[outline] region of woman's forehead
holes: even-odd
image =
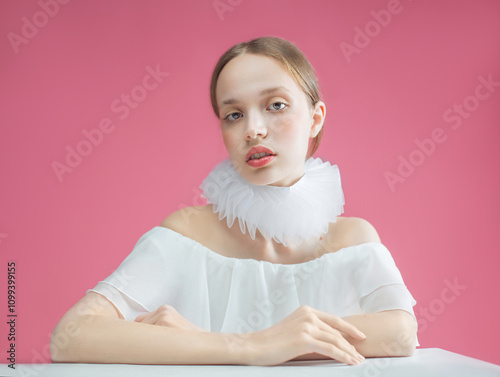
[[[218,79],[216,93],[219,104],[233,100],[242,100],[247,96],[254,96],[259,95],[266,90],[277,88],[283,88],[292,94],[297,95],[300,89],[295,82],[289,75],[285,68],[275,59],[265,56],[250,54],[243,54],[235,58],[228,62],[221,72]]]

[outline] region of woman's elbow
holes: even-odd
[[[413,316],[406,312],[400,310],[397,320],[394,321],[394,334],[392,344],[387,351],[391,354],[387,356],[396,356],[407,357],[413,355],[417,344],[417,323]]]

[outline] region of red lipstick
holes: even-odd
[[[247,164],[253,167],[260,167],[266,165],[273,160],[276,155],[273,151],[265,147],[261,146],[257,146],[251,148],[246,155],[246,160]],[[263,153],[267,154],[263,156],[258,156],[258,158],[252,158],[253,155],[257,154],[261,154]]]

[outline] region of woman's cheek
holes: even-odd
[[[230,156],[238,158],[242,155],[244,156],[245,152],[245,146],[240,137],[233,132],[229,131],[223,131],[223,140],[227,150]]]
[[[309,119],[302,114],[294,113],[289,112],[286,116],[281,117],[280,121],[275,124],[276,134],[279,135],[280,145],[286,145],[288,149],[293,149],[297,156],[304,154],[306,156],[309,145],[309,129],[307,125]]]
[[[279,140],[287,144],[295,144],[297,137],[299,134],[294,124],[294,119],[290,116],[286,116],[288,117],[283,117],[279,119],[275,120],[274,124],[273,129],[274,134],[279,137]]]
[[[290,126],[292,122],[292,120],[290,116],[282,116],[278,117],[274,117],[270,122],[272,126],[271,128],[274,135],[280,135],[280,139],[289,135],[290,133]]]

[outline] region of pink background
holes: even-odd
[[[414,308],[420,323],[419,337],[422,348],[436,347],[499,364],[498,228],[500,179],[499,158],[500,85],[480,89],[475,100],[478,77],[500,82],[500,1],[462,1],[283,1],[220,0],[228,8],[219,15],[212,0],[170,1],[73,1],[49,9],[53,16],[45,16],[38,1],[1,1],[0,6],[0,121],[1,127],[0,272],[1,355],[6,355],[7,261],[16,260],[17,302],[17,363],[48,362],[48,341],[55,324],[68,309],[123,261],[142,234],[158,224],[170,213],[184,206],[201,205],[198,186],[215,164],[227,156],[210,104],[208,91],[211,72],[219,56],[233,44],[261,36],[280,36],[293,42],[308,56],[318,75],[327,111],[324,139],[315,156],[339,165],[346,199],[345,215],[364,218],[371,222],[394,257],[408,287],[418,302]],[[71,171],[58,178],[52,167],[54,161],[65,164],[67,146],[75,148],[86,139],[82,131],[97,128],[104,118],[111,119],[113,130]],[[384,174],[397,174],[401,156],[415,163],[414,171],[391,189]],[[147,74],[148,66],[170,74],[152,90],[136,88]],[[440,127],[447,140],[437,144],[428,156],[419,151],[416,141],[430,138]],[[464,103],[468,111],[457,130],[442,117],[455,105]],[[111,110],[113,103],[131,91],[140,101],[127,114]],[[347,59],[340,44],[354,45],[358,29],[372,34],[365,48],[357,37],[358,50]],[[389,8],[396,11],[386,26],[377,28],[374,13]],[[9,35],[26,36],[25,43],[12,44]],[[40,27],[33,31],[23,24],[35,21]],[[454,293],[446,287],[454,282],[461,287]]]

